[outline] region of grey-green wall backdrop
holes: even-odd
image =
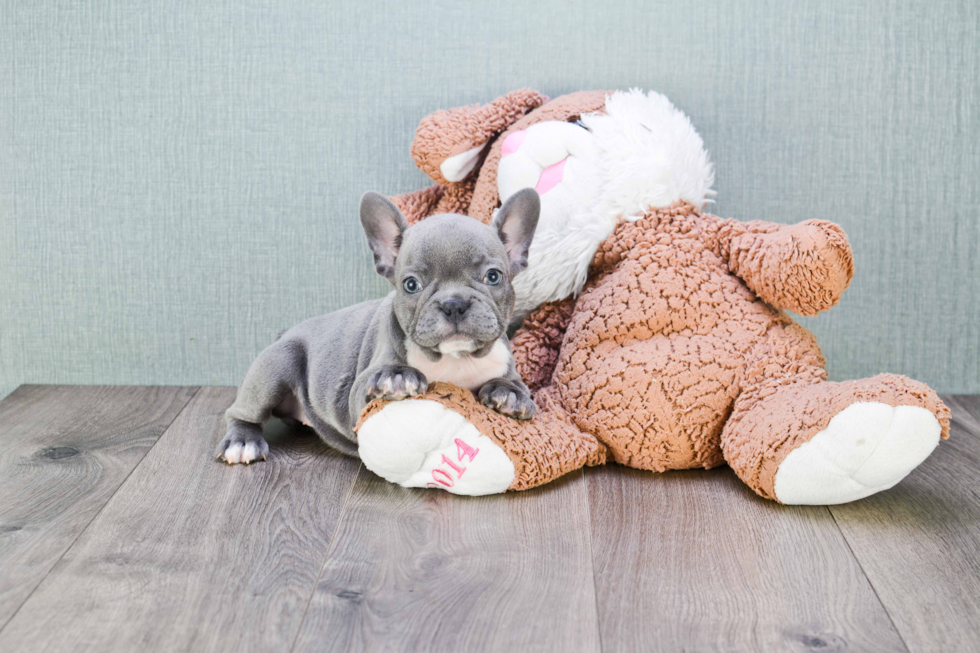
[[[375,277],[356,217],[357,200],[369,188],[395,194],[427,184],[408,154],[417,120],[433,110],[488,100],[524,85],[553,96],[580,89],[641,87],[665,92],[697,125],[716,164],[717,214],[790,223],[811,218],[837,220],[849,233],[856,257],[856,279],[837,309],[804,323],[819,335],[834,380],[894,371],[916,377],[945,392],[980,392],[980,13],[977,2],[783,2],[772,0],[583,2],[579,0],[329,2],[312,0],[45,3],[0,1],[0,395],[21,383],[237,384],[251,360],[282,329],[310,316],[385,293],[386,283]]]

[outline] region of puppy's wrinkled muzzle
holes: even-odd
[[[454,294],[444,298],[434,298],[424,307],[411,332],[411,337],[419,346],[442,353],[466,354],[478,350],[486,343],[496,340],[504,332],[504,326],[497,314],[486,302],[477,297]]]

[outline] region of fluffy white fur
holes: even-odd
[[[637,88],[626,92],[615,92],[606,99],[606,115],[596,114],[584,116],[581,121],[593,134],[600,149],[600,168],[604,183],[596,210],[602,216],[617,219],[637,219],[648,207],[665,207],[678,200],[684,200],[700,208],[713,196],[713,167],[704,148],[702,140],[688,118],[663,95],[653,92],[645,94]]]
[[[701,208],[712,197],[713,169],[701,139],[688,118],[663,95],[636,89],[625,92],[617,91],[606,98],[606,113],[583,116],[580,121],[585,128],[562,122],[542,122],[527,129],[525,140],[517,151],[502,158],[498,170],[498,188],[502,203],[521,188],[535,187],[546,168],[565,160],[564,176],[559,183],[542,194],[542,213],[529,254],[529,267],[514,280],[518,298],[514,316],[519,319],[544,302],[562,299],[580,293],[597,247],[621,221],[636,219],[647,209],[667,206],[681,198]]]

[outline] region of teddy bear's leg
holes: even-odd
[[[593,437],[576,429],[547,388],[537,394],[538,415],[531,421],[518,421],[498,414],[482,406],[469,391],[442,383],[435,383],[423,398],[391,402],[374,401],[365,411],[357,428],[359,454],[366,467],[388,481],[407,487],[429,487],[466,495],[483,495],[535,487],[583,466],[605,462],[605,448]]]
[[[931,453],[941,437],[948,437],[950,411],[928,386],[903,376],[885,374],[866,379],[836,383],[827,381],[823,360],[812,334],[793,323],[776,326],[755,352],[755,362],[748,367],[740,395],[722,433],[722,447],[726,460],[744,482],[759,494],[786,504],[828,505],[854,501],[894,486]]]

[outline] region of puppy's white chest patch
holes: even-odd
[[[458,357],[447,354],[442,355],[439,361],[430,361],[415,343],[408,341],[407,346],[407,363],[424,374],[428,382],[443,381],[477,392],[483,384],[492,379],[503,376],[508,370],[512,355],[503,341],[498,340],[486,356],[478,358],[468,354]]]

